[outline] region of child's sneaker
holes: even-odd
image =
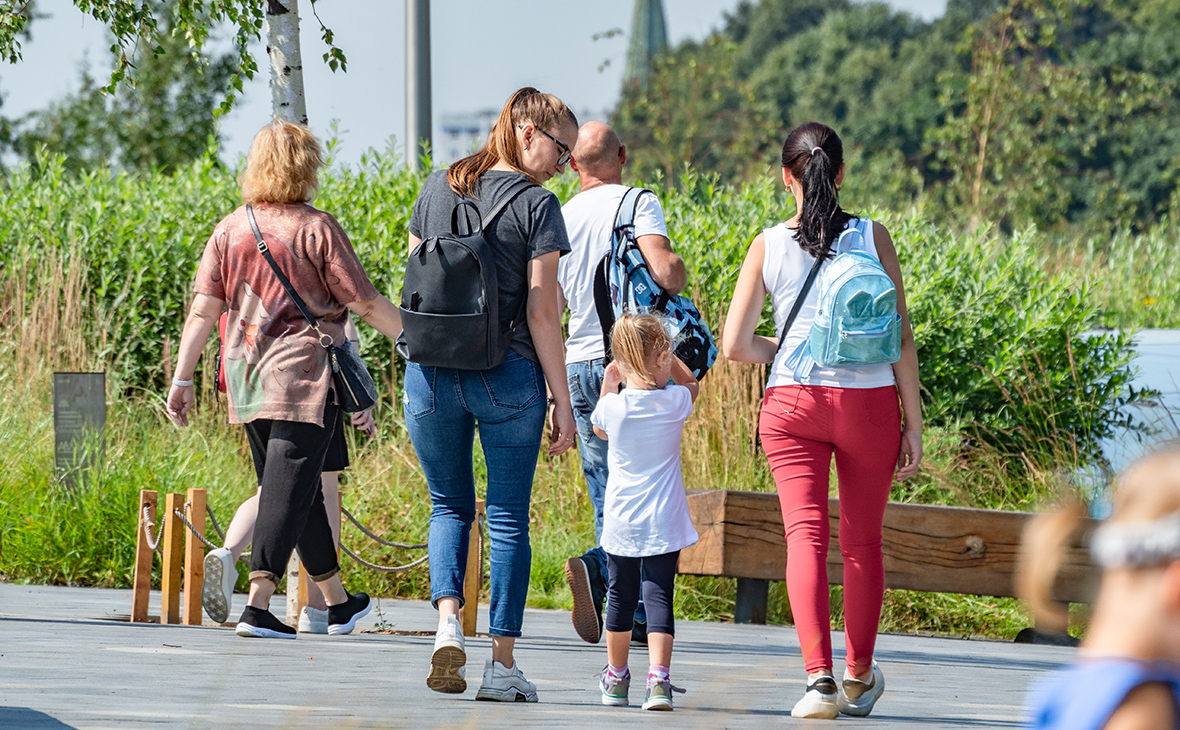
[[[665,711],[673,711],[672,692],[683,694],[686,690],[672,685],[669,679],[649,677],[647,685],[645,700],[642,706],[642,710]]]
[[[629,670],[621,677],[612,674],[608,664],[599,675],[602,698],[602,704],[609,706],[627,706],[629,702],[629,689],[631,677]]]
[[[826,719],[834,719],[838,717],[840,711],[838,706],[836,681],[830,676],[821,676],[808,683],[804,697],[796,703],[791,713],[792,717],[801,718]]]
[[[476,700],[485,700],[511,702],[537,702],[538,698],[535,685],[527,680],[520,671],[518,662],[514,662],[514,666],[510,670],[490,658],[486,660],[482,683],[476,695]]]
[[[298,621],[297,629],[300,633],[323,634],[328,634],[328,611],[325,609],[319,609],[309,606],[305,606],[300,613]]]
[[[371,602],[367,594],[362,592],[357,594],[348,594],[348,599],[342,604],[328,607],[328,624],[327,633],[331,635],[341,635],[351,633],[355,627],[358,620],[368,614],[371,608]]]
[[[448,616],[445,624],[436,633],[431,662],[431,670],[426,682],[428,687],[435,691],[445,693],[460,693],[465,692],[467,685],[465,678],[465,667],[466,661],[464,636],[455,616]]]
[[[211,550],[204,558],[204,577],[201,596],[204,609],[209,618],[218,624],[226,622],[232,607],[233,590],[238,577],[236,567],[229,549],[222,547]]]
[[[879,697],[883,694],[885,687],[885,681],[883,673],[874,660],[871,667],[870,681],[866,683],[853,677],[846,667],[841,685],[838,690],[838,706],[839,712],[846,715],[863,717],[869,715]]]
[[[243,637],[296,639],[296,629],[280,621],[269,611],[248,606],[244,610],[235,629],[236,634]]]

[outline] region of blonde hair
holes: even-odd
[[[1057,511],[1037,516],[1026,526],[1018,558],[1016,582],[1018,595],[1028,601],[1038,619],[1045,619],[1060,626],[1066,626],[1068,619],[1063,608],[1052,600],[1052,594],[1066,549],[1086,514],[1081,505],[1072,504]],[[1180,512],[1180,446],[1174,445],[1141,459],[1126,470],[1117,480],[1109,524],[1132,523],[1149,523]]]
[[[318,172],[323,163],[320,144],[307,126],[276,119],[256,133],[248,153],[246,167],[239,179],[242,199],[246,204],[269,203],[289,204],[311,201],[318,186]]]
[[[500,161],[518,170],[522,170],[515,130],[523,124],[532,123],[536,128],[552,130],[564,122],[572,123],[577,128],[577,119],[567,105],[554,95],[543,93],[532,87],[524,87],[515,92],[505,104],[483,147],[474,154],[464,158],[451,165],[447,174],[448,183],[456,194],[467,197],[473,197],[480,177]]]
[[[615,323],[611,332],[611,346],[613,357],[628,375],[636,377],[649,386],[658,386],[663,384],[657,383],[647,367],[647,359],[656,353],[670,352],[672,348],[672,340],[661,318],[651,314],[624,314]]]

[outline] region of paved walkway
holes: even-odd
[[[241,639],[226,628],[130,624],[107,619],[130,612],[130,591],[46,587],[0,584],[0,729],[130,728],[577,728],[622,727],[713,728],[828,727],[823,721],[797,721],[788,712],[803,690],[804,674],[794,631],[789,628],[680,621],[673,667],[673,680],[689,692],[678,696],[675,713],[644,713],[636,707],[610,708],[600,705],[594,676],[605,663],[605,647],[584,645],[573,633],[567,612],[528,609],[517,657],[524,672],[537,684],[541,703],[532,705],[474,702],[474,694],[491,641],[484,637],[468,643],[470,690],[459,696],[435,694],[424,686],[433,636],[366,633],[381,624],[398,631],[432,631],[436,620],[433,610],[423,602],[386,600],[361,623],[361,633],[345,637],[301,636],[295,641]],[[1073,650],[1055,647],[891,635],[880,637],[877,656],[888,678],[888,690],[870,718],[840,718],[839,725],[869,728],[1019,728],[1025,690],[1038,675],[1068,662]],[[155,594],[151,611],[158,616],[159,596]],[[480,616],[481,632],[486,626],[486,606]],[[237,595],[234,602],[240,611],[245,596]],[[632,664],[647,666],[642,653]]]

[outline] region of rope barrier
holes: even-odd
[[[368,568],[382,572],[401,572],[406,571],[425,563],[428,559],[428,555],[424,555],[411,563],[401,566],[380,566],[367,561],[361,558],[341,543],[340,549],[347,555],[355,561]]]
[[[345,508],[341,507],[341,512],[365,535],[379,543],[386,546],[410,550],[427,548],[428,543],[416,543],[412,544],[389,541],[382,538],[372,532],[360,522]]]
[[[186,514],[191,505],[191,502],[186,502],[181,510],[174,510],[174,513],[192,533],[195,536],[210,549],[215,549],[220,546],[214,544],[198,531],[194,525],[187,519]]]
[[[147,503],[142,506],[142,516],[141,525],[144,530],[146,542],[151,550],[162,553],[162,548],[160,544],[164,526],[163,521],[160,522],[154,538],[152,537],[150,507]]]
[[[214,529],[223,545],[225,541],[225,535],[218,522],[210,505],[206,502],[206,512]]]

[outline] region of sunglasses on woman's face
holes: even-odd
[[[572,157],[572,151],[563,143],[551,134],[536,126],[536,130],[543,134],[554,142],[558,146],[560,153],[557,163],[560,166],[566,165]]]

